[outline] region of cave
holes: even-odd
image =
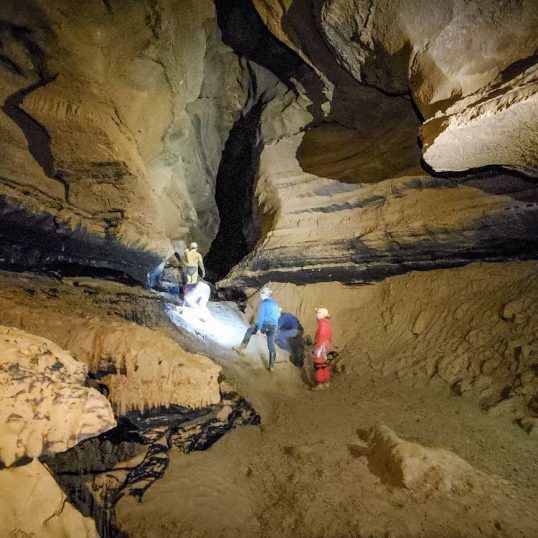
[[[258,140],[259,122],[264,103],[260,101],[236,121],[229,134],[223,150],[216,179],[215,194],[215,201],[219,211],[220,223],[217,234],[204,260],[209,281],[216,282],[226,276],[230,270],[252,250],[262,233],[261,216],[255,201],[255,187],[261,149]]]
[[[4,0],[0,12],[0,536],[116,538],[169,537],[464,537],[532,538],[538,535],[538,261],[538,64],[538,5],[535,1],[243,0],[24,0]],[[199,256],[186,250],[194,241]]]

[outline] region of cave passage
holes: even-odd
[[[224,277],[230,270],[235,265],[254,248],[261,235],[261,215],[258,210],[255,194],[256,181],[261,150],[261,145],[258,140],[258,128],[264,102],[260,99],[248,112],[240,117],[231,129],[223,151],[216,180],[216,190],[215,197],[220,219],[218,232],[204,260],[208,280],[214,282]]]

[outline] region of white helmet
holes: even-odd
[[[265,297],[271,297],[272,293],[272,291],[270,288],[266,287],[263,287],[260,292],[260,296]]]
[[[329,312],[326,308],[320,307],[322,308],[316,308],[315,311],[318,317],[321,318],[326,318],[330,317]]]
[[[191,242],[190,247],[192,249],[196,249],[198,248],[198,244],[195,242]]]

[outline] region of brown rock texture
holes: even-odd
[[[2,49],[0,100],[3,104],[0,121],[2,159],[0,165],[0,213],[2,221],[2,257],[12,263],[30,267],[66,263],[103,267],[125,272],[141,281],[170,254],[170,240],[185,237],[199,241],[205,249],[217,231],[218,215],[214,200],[214,183],[222,148],[235,117],[245,102],[248,83],[244,81],[244,67],[228,47],[220,42],[213,3],[208,0],[175,3],[130,1],[125,3],[91,2],[82,7],[79,2],[45,2],[33,0],[22,7],[15,1],[2,2],[0,13],[3,23],[0,37]]]
[[[354,80],[391,94],[410,94],[429,126],[423,133],[425,161],[436,170],[461,170],[493,164],[499,164],[533,174],[537,172],[536,135],[536,50],[538,42],[534,29],[538,21],[538,7],[532,0],[522,1],[472,3],[455,0],[447,2],[409,1],[395,3],[388,0],[287,0],[283,2],[255,0],[254,4],[265,23],[276,36],[295,51],[318,72],[324,81],[328,98],[335,102],[342,87],[340,69],[349,74]]]
[[[340,128],[321,127],[318,141],[311,131],[277,139],[266,145],[261,154],[257,196],[268,223],[267,231],[251,254],[243,259],[230,273],[223,284],[260,286],[267,280],[301,283],[325,280],[340,280],[348,282],[367,282],[414,269],[428,269],[461,265],[479,259],[491,261],[534,256],[538,248],[534,231],[538,218],[535,186],[532,181],[509,174],[495,173],[451,179],[436,178],[411,168],[417,165],[406,148],[396,154],[381,142],[369,148],[355,146],[356,157],[346,158],[345,153],[350,148],[340,139]],[[320,147],[335,147],[327,158]],[[355,137],[349,129],[343,136]]]
[[[486,480],[486,477],[474,469],[464,460],[449,450],[430,448],[400,439],[387,425],[379,425],[372,428],[368,433],[368,444],[367,457],[372,470],[388,483],[412,490],[454,492],[460,492],[481,489],[480,482]]]
[[[362,370],[371,368],[380,374],[409,378],[414,376],[439,379],[451,386],[455,394],[473,393],[490,414],[507,416],[513,419],[537,415],[538,376],[535,368],[538,355],[538,311],[538,270],[536,262],[523,262],[515,264],[472,264],[463,268],[410,273],[365,286],[351,286],[332,282],[300,286],[272,282],[273,296],[283,309],[296,314],[309,334],[315,335],[314,308],[322,306],[328,308],[334,329],[334,341],[340,353],[350,357],[343,366],[347,375],[360,376]]]
[[[114,284],[108,287],[105,281],[100,288],[99,281],[87,289],[59,283],[52,290],[47,286],[38,292],[35,286],[40,284],[39,278],[28,287],[33,291],[29,293],[17,286],[17,279],[4,279],[0,311],[0,322],[20,328],[38,335],[45,336],[67,350],[93,374],[99,373],[99,382],[107,387],[109,399],[117,416],[134,409],[140,410],[172,404],[189,408],[205,407],[220,402],[218,379],[220,368],[206,357],[190,353],[181,348],[174,340],[162,333],[108,314],[106,304],[96,307],[88,296],[115,292],[120,296],[128,292],[129,288]],[[118,298],[113,297],[112,302],[118,302]]]
[[[538,196],[533,172],[536,143],[532,45],[534,38],[527,19],[534,20],[534,4],[506,5],[517,28],[509,26],[504,17],[501,30],[495,32],[501,16],[496,8],[487,5],[480,16],[473,5],[456,2],[431,4],[372,2],[274,2],[260,0],[255,5],[273,34],[313,67],[326,86],[321,98],[309,78],[301,79],[294,94],[281,86],[261,114],[260,132],[263,140],[255,191],[262,222],[259,242],[229,273],[221,284],[232,286],[259,286],[269,280],[299,283],[322,281],[368,282],[411,270],[459,266],[477,260],[492,261],[535,258],[538,251],[535,230],[538,223]],[[500,51],[506,33],[515,39],[502,54],[503,63],[493,65],[494,51],[481,58],[477,50],[472,60],[475,75],[464,76],[461,55],[455,55],[450,41],[452,34],[460,47],[474,31],[494,32],[494,39],[483,46]],[[434,77],[424,51],[435,41],[436,56],[446,72],[444,78]],[[372,25],[370,38],[341,28],[348,25]],[[351,46],[364,51],[363,65],[352,55],[341,51],[349,38]],[[357,66],[354,77],[336,50]],[[342,42],[335,48],[326,45],[328,33]],[[421,129],[423,141],[423,161],[415,138]],[[409,96],[413,98],[425,120],[422,126]],[[396,70],[404,82],[397,88]],[[424,162],[432,168],[431,174],[425,171]],[[372,74],[369,82],[362,70]],[[448,102],[445,93],[455,96]],[[412,86],[422,76],[423,83]]]
[[[65,495],[48,471],[42,464],[35,460],[30,463],[20,467],[0,470],[0,535],[5,536],[54,538],[65,537],[98,538],[94,522],[91,518],[82,516],[67,500]]]
[[[51,454],[67,450],[82,440],[95,436],[114,427],[116,423],[109,402],[95,389],[84,387],[88,368],[84,364],[76,361],[70,354],[48,340],[15,328],[0,326],[0,460],[7,466],[24,456],[35,458],[43,454]]]

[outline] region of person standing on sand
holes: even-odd
[[[257,322],[251,325],[245,333],[242,343],[233,349],[239,353],[244,352],[252,336],[259,331],[266,335],[269,354],[269,371],[273,371],[276,359],[275,338],[277,331],[280,312],[278,304],[271,298],[272,292],[269,288],[265,287],[260,291],[260,296],[262,300],[259,306],[258,313]]]
[[[314,372],[314,377],[316,385],[312,388],[313,390],[327,388],[330,384],[330,372],[327,360],[327,354],[332,350],[332,326],[329,320],[329,311],[325,308],[318,308],[315,310],[317,321],[317,328],[313,358]]]

